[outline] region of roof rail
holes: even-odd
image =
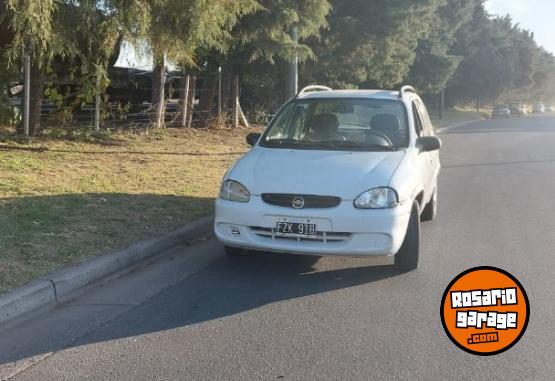
[[[413,86],[409,86],[408,85],[402,87],[399,92],[399,99],[403,99],[405,95],[405,93],[410,92],[414,93],[415,94],[417,93]]]
[[[308,92],[315,91],[332,91],[333,89],[329,87],[317,85],[312,85],[304,88],[298,93],[296,97],[298,97]]]

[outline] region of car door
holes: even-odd
[[[428,152],[428,159],[431,165],[430,172],[431,170],[431,192],[433,192],[436,186],[440,170],[440,160],[439,151]],[[424,132],[426,136],[435,136],[433,125],[429,116],[427,109],[422,101],[418,98],[417,103],[424,126]]]
[[[430,198],[433,191],[433,158],[430,152],[423,152],[418,155],[419,166],[421,169],[421,179],[424,190],[424,202],[427,202]],[[419,138],[422,137],[429,136],[429,129],[426,127],[419,102],[416,98],[412,103],[412,109],[415,125],[416,133]],[[421,204],[421,208],[425,207]]]

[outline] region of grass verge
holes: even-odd
[[[445,111],[442,119],[439,119],[437,110],[432,111],[431,114],[433,124],[436,129],[448,127],[454,125],[461,123],[468,122],[475,120],[479,120],[490,116],[486,115],[485,111],[479,113],[474,109],[453,108]]]
[[[83,260],[116,249],[125,247],[139,240],[160,235],[176,229],[186,223],[211,213],[221,178],[234,161],[248,149],[245,140],[246,134],[256,129],[218,130],[167,129],[153,133],[148,131],[112,133],[109,138],[90,141],[44,138],[21,142],[0,138],[0,294],[67,264]]]

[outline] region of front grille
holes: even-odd
[[[267,193],[262,195],[262,199],[265,203],[277,206],[293,208],[293,199],[300,197],[304,200],[304,205],[301,209],[313,209],[332,208],[337,206],[341,203],[341,198],[332,196],[303,195],[291,194],[271,194]]]
[[[299,235],[294,235],[282,236],[275,232],[275,230],[271,228],[257,227],[250,227],[253,232],[254,233],[261,237],[267,238],[275,240],[291,240],[300,242],[303,241],[321,242],[325,243],[332,242],[341,242],[349,240],[351,236],[351,233],[339,232],[317,232],[317,235],[314,237],[307,237]]]

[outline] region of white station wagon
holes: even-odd
[[[250,134],[246,139],[253,148],[225,174],[215,212],[215,233],[230,255],[242,255],[254,250],[310,255],[366,257],[395,255],[395,265],[404,270],[412,270],[418,267],[420,239],[420,222],[435,219],[437,207],[437,186],[440,169],[439,154],[441,143],[435,135],[425,106],[412,87],[406,86],[399,91],[369,90],[337,91],[321,86],[309,86],[284,105],[270,123],[263,134]]]

